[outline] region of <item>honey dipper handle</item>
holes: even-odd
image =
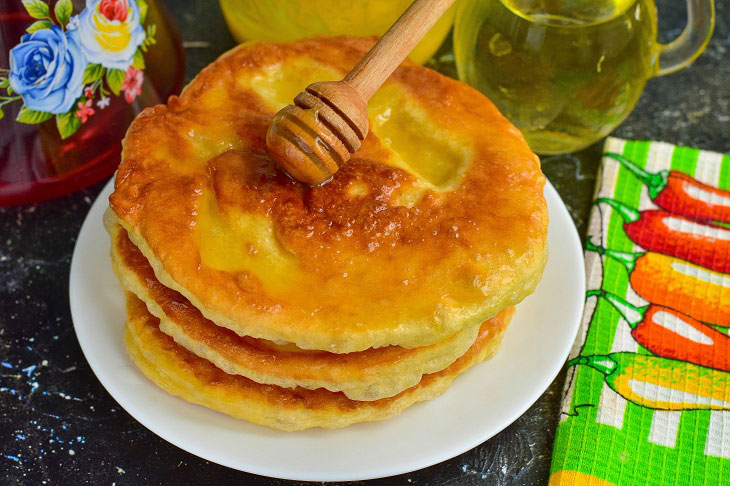
[[[456,0],[415,0],[371,49],[349,73],[343,80],[355,89],[366,102],[403,61],[421,39]]]

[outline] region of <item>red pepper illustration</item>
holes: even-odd
[[[649,195],[655,204],[661,208],[676,214],[680,214],[692,219],[707,221],[715,221],[730,223],[730,191],[721,190],[700,182],[681,172],[664,170],[656,173],[649,173],[621,155],[614,153],[605,153],[604,156],[615,159],[630,171],[648,187]]]
[[[621,262],[630,274],[630,282],[635,292],[646,300],[655,304],[670,307],[699,321],[724,327],[730,327],[730,275],[712,271],[680,259],[652,252],[642,253],[625,253],[603,248],[588,241],[585,245],[587,249]]]
[[[591,290],[585,295],[602,297],[614,306],[632,329],[632,336],[642,346],[658,356],[692,363],[724,371],[730,371],[730,337],[701,322],[668,307],[653,304],[639,308],[613,294],[600,290]]]
[[[680,258],[718,272],[730,273],[730,229],[709,224],[700,223],[682,216],[659,210],[639,211],[613,199],[601,198],[595,202],[608,204],[616,210],[624,220],[624,229],[628,237],[635,243],[650,251]]]

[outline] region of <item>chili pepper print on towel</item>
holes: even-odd
[[[730,410],[730,374],[684,362],[659,357],[632,353],[620,352],[607,355],[580,356],[568,362],[568,366],[586,365],[602,373],[608,386],[621,396],[635,404],[648,408],[662,410]]]
[[[624,156],[615,153],[607,152],[603,156],[617,161],[641,181],[648,189],[650,197],[656,205],[667,211],[697,220],[730,223],[730,191],[720,189],[698,181],[687,174],[674,170],[664,170],[654,173],[648,172]]]
[[[642,307],[637,307],[620,297],[602,290],[589,290],[587,296],[599,296],[615,307],[632,330],[631,334],[638,344],[658,356],[686,362],[723,371],[730,371],[730,336],[669,307],[652,304]]]
[[[672,308],[697,320],[722,327],[730,327],[730,275],[713,271],[677,258],[651,252],[628,253],[610,250],[587,241],[586,246],[587,250],[596,252],[622,263],[629,275],[631,287],[641,297],[652,303]]]
[[[730,228],[699,222],[680,215],[661,210],[653,210],[639,211],[613,199],[599,198],[595,204],[608,204],[624,219],[624,229],[628,237],[636,244],[649,251],[680,258],[717,272],[730,273]]]
[[[552,459],[550,485],[601,484],[620,486],[730,484],[730,273],[730,155],[655,142],[627,141],[609,137],[606,142],[585,243],[587,291],[584,325],[571,352]]]

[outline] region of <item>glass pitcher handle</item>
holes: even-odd
[[[689,65],[702,53],[709,41],[713,31],[715,22],[715,11],[714,0],[687,0],[688,22],[681,34],[674,40],[667,44],[660,44],[659,68],[657,72],[659,76],[677,71]]]

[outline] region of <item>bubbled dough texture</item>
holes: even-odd
[[[241,376],[227,374],[210,363],[179,346],[168,336],[160,331],[158,319],[150,314],[142,301],[127,293],[127,321],[124,338],[130,356],[147,377],[170,394],[240,419],[286,431],[300,430],[314,427],[337,428],[359,422],[385,420],[398,414],[415,403],[437,397],[445,391],[456,376],[482,361],[491,358],[497,351],[509,319],[504,321],[502,327],[491,332],[482,332],[466,353],[450,366],[442,371],[424,376],[418,384],[392,397],[373,401],[353,401],[341,393],[324,390],[290,389],[260,384]]]
[[[150,313],[160,320],[160,330],[172,337],[176,343],[228,373],[242,375],[256,382],[290,388],[301,387],[309,389],[323,388],[332,391],[341,391],[349,398],[355,400],[374,400],[392,396],[418,383],[424,374],[440,371],[450,365],[474,343],[481,325],[465,329],[434,345],[409,349],[393,346],[345,354],[336,354],[323,351],[310,351],[283,349],[266,341],[240,336],[207,320],[183,296],[159,283],[145,258],[129,240],[124,230],[113,224],[109,228],[112,238],[112,259],[115,271],[123,287],[145,303]],[[513,316],[514,308],[507,308],[484,327],[485,331],[501,329],[503,320]]]
[[[342,77],[372,44],[372,39],[324,38],[286,44],[243,44],[204,69],[179,98],[144,111],[129,128],[110,204],[124,228],[152,265],[160,282],[181,293],[209,319],[241,335],[291,342],[302,348],[344,353],[390,345],[410,347],[434,344],[461,329],[483,322],[533,292],[546,262],[547,213],[539,162],[519,133],[486,98],[468,86],[427,69],[407,63],[400,67],[369,103],[371,130],[360,151],[324,187],[309,189],[277,171],[265,150],[265,135],[272,115],[311,82]]]

